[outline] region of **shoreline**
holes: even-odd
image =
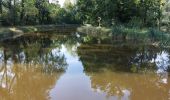
[[[81,26],[79,25],[68,24],[65,24],[61,25],[43,25],[27,26],[12,26],[4,27],[6,26],[0,27],[0,41],[10,38],[15,38],[22,35],[30,33],[44,32],[48,32],[53,31],[57,33],[61,33],[62,32],[64,33],[76,31],[77,27]]]

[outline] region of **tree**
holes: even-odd
[[[167,26],[166,30],[167,28],[167,31],[170,31],[170,2],[167,1],[165,5],[162,9],[162,14],[161,23],[163,26]]]
[[[135,17],[136,19],[136,17],[141,19],[145,25],[150,26],[159,26],[162,14],[162,10],[161,10],[165,3],[165,1],[163,0],[103,0],[93,0],[89,1],[85,0],[78,0],[77,3],[76,8],[77,6],[77,10],[79,13],[79,17],[86,23],[97,24],[97,18],[100,16],[104,25],[111,25],[112,18],[119,22],[123,23],[127,23]]]
[[[37,17],[38,19],[38,10],[35,6],[35,0],[24,0],[25,4],[24,2],[24,8],[21,9],[20,22],[21,20],[23,24],[33,24],[31,25],[35,24],[38,24]],[[22,17],[22,21],[21,19]]]
[[[49,5],[49,4],[48,0],[36,0],[35,6],[38,10],[39,14],[38,15],[39,19],[39,23],[42,24],[44,24],[48,22],[49,18],[49,9],[47,8]]]
[[[25,0],[21,0],[21,12],[20,19],[21,23],[23,23],[25,12],[25,7],[24,9],[25,5]]]
[[[0,0],[0,14],[2,14],[2,0]]]
[[[23,25],[28,24],[32,25],[37,24],[45,24],[66,23],[82,23],[87,24],[98,25],[98,19],[100,16],[101,20],[101,24],[105,26],[111,26],[113,20],[120,23],[127,23],[131,22],[135,18],[142,20],[145,26],[160,26],[160,24],[164,7],[165,2],[168,2],[164,0],[77,0],[76,4],[72,4],[71,0],[66,0],[63,8],[58,4],[58,0],[53,0],[53,3],[48,0],[0,0],[0,13],[2,17],[8,25],[16,25],[21,24]]]

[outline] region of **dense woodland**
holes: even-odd
[[[74,23],[78,23],[74,16],[75,15],[75,11],[74,7],[69,0],[65,2],[64,7],[61,7],[59,4],[57,0],[53,1],[53,3],[50,3],[49,0],[0,0],[0,5],[1,21],[2,25],[28,25],[47,24],[55,24],[70,23],[68,24]]]
[[[97,25],[99,24],[103,26],[110,26],[116,23],[121,23],[131,25],[136,24],[134,25],[143,26],[156,26],[165,25],[169,24],[170,20],[170,4],[169,0],[77,0],[75,4],[72,4],[70,0],[65,0],[64,6],[62,7],[60,6],[58,1],[57,0],[53,0],[53,4],[52,2],[51,4],[49,0],[0,0],[0,20],[2,25],[27,25],[48,24],[65,24],[63,23],[70,24],[90,24]]]

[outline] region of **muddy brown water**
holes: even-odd
[[[145,46],[141,45],[133,46],[133,44],[115,44],[102,42],[100,43],[96,42],[93,40],[84,42],[84,38],[80,38],[80,36],[64,35],[44,34],[40,34],[29,34],[12,39],[5,40],[0,43],[0,100],[170,100],[170,79],[169,75],[170,57],[170,50],[152,46]]]

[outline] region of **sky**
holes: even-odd
[[[60,5],[63,6],[63,5],[65,1],[66,0],[58,0]],[[48,0],[51,2],[55,2],[57,0]],[[72,2],[75,0],[70,0]]]
[[[65,0],[58,0],[60,5],[63,6]],[[54,2],[57,0],[49,0],[51,2],[49,3]]]
[[[65,0],[58,0],[60,5],[63,6]]]

